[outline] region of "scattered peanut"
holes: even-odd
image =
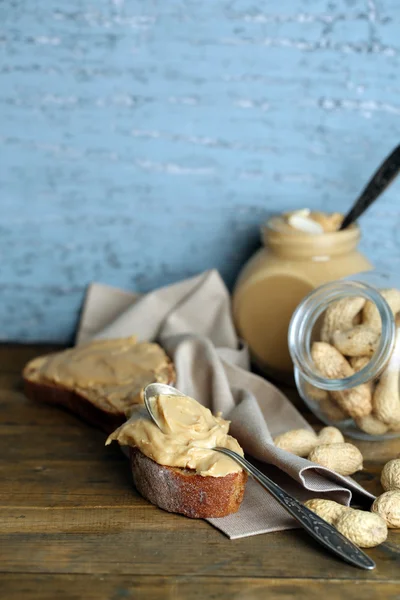
[[[325,444],[343,443],[345,441],[343,436],[340,430],[333,426],[329,426],[321,429],[318,436],[318,445]]]
[[[375,352],[378,346],[380,339],[380,332],[375,331],[362,324],[345,331],[338,330],[332,333],[332,343],[335,347],[342,355],[350,357],[357,357],[364,356],[371,357]]]
[[[305,429],[290,430],[274,438],[274,442],[275,446],[301,457],[307,457],[316,446],[322,444],[324,445],[342,443],[344,440],[342,433],[335,427],[328,426],[321,429],[321,430],[318,436],[312,431]]]
[[[375,304],[367,300],[363,309],[362,318],[362,322],[370,328],[380,332],[381,330],[381,321],[378,310]],[[396,289],[386,289],[379,292],[387,302],[393,313],[395,316],[400,310],[400,291]]]
[[[396,490],[400,490],[400,458],[395,458],[386,463],[382,471],[381,476],[381,482],[382,486],[385,491]]]
[[[323,376],[329,379],[342,379],[354,375],[354,371],[349,363],[338,350],[329,344],[324,342],[314,342],[311,350],[311,354],[317,368]],[[371,391],[368,385],[363,384],[355,387],[339,391],[334,391],[330,392],[331,397],[340,407],[344,411],[353,418],[368,415],[372,409],[372,404]]]
[[[304,505],[314,512],[329,523],[336,527],[343,535],[358,546],[367,548],[376,546],[385,541],[387,537],[387,526],[385,521],[380,515],[370,512],[353,509],[339,504],[333,501],[322,499],[311,499]]]
[[[312,450],[308,457],[310,461],[325,467],[345,476],[350,475],[363,468],[363,458],[361,452],[353,445],[349,443],[337,443],[333,444],[323,444],[316,447]]]
[[[317,435],[312,431],[305,429],[297,429],[288,431],[274,438],[275,446],[301,457],[307,457],[308,455],[318,442]]]
[[[366,302],[364,298],[360,297],[348,297],[334,303],[326,310],[321,331],[321,340],[330,344],[332,335],[336,330],[348,330],[352,328],[354,324],[354,320],[363,308]]]
[[[337,519],[344,511],[349,510],[349,508],[331,500],[321,499],[315,498],[317,499],[312,499],[305,502],[305,506],[314,512],[319,516],[329,523],[334,524]]]
[[[371,508],[372,511],[380,515],[386,522],[388,528],[400,528],[400,490],[391,490],[384,493],[375,500]]]
[[[388,425],[387,425],[378,419],[372,414],[356,418],[355,421],[358,427],[363,431],[371,435],[381,435],[385,434],[388,430]]]
[[[387,537],[387,526],[385,520],[377,514],[359,510],[352,509],[343,512],[335,522],[335,526],[344,536],[357,545],[364,548],[374,547],[385,541]]]

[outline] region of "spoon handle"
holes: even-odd
[[[345,561],[357,567],[369,570],[374,569],[376,565],[373,560],[340,533],[331,525],[307,508],[303,504],[286,492],[244,458],[235,452],[226,448],[218,447],[213,449],[230,457],[242,466],[244,470],[261,484],[300,524],[308,533],[322,545]]]
[[[342,223],[339,230],[345,229],[359,217],[384,191],[398,174],[400,169],[400,146],[399,144],[384,161],[375,173],[362,192],[355,204],[347,214]]]

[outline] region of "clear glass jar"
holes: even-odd
[[[311,411],[325,424],[334,426],[350,437],[368,440],[380,440],[400,436],[400,326],[394,315],[400,310],[384,290],[396,290],[390,294],[400,298],[400,276],[370,271],[320,286],[305,297],[294,312],[289,328],[288,341],[290,353],[295,367],[295,379],[298,392]],[[374,312],[374,321],[371,316]]]
[[[357,249],[361,234],[358,225],[353,225],[346,230],[313,235],[297,230],[283,230],[279,228],[282,220],[279,216],[270,219],[262,228],[263,247],[251,258],[241,271],[233,293],[233,314],[236,326],[241,337],[245,340],[249,347],[253,363],[266,375],[286,383],[293,383],[293,367],[287,343],[290,319],[299,302],[312,290],[324,283],[371,269],[372,265]]]

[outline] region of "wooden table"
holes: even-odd
[[[117,446],[104,448],[104,435],[80,422],[75,417],[55,408],[33,404],[22,393],[20,373],[25,362],[43,351],[43,347],[1,346],[0,350],[1,506],[1,562],[0,597],[9,600],[46,599],[125,600],[136,598],[163,599],[204,599],[255,600],[267,598],[321,600],[341,599],[400,599],[400,531],[391,531],[387,543],[368,551],[378,565],[374,572],[365,572],[346,565],[320,550],[301,529],[231,541],[204,521],[196,521],[161,511],[143,500],[133,488],[128,464]],[[385,462],[400,452],[400,440],[383,443],[357,443],[365,457],[365,470],[356,477],[371,492],[380,493],[379,472]]]

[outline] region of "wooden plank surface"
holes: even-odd
[[[33,600],[53,600],[57,598],[72,600],[136,600],[140,598],[148,598],[152,600],[203,600],[207,598],[205,590],[213,590],[212,600],[264,600],[268,599],[289,600],[320,600],[325,597],[331,600],[355,599],[370,600],[398,600],[399,596],[398,581],[381,581],[376,585],[360,581],[355,585],[353,580],[287,579],[283,578],[267,579],[261,576],[255,579],[248,579],[241,577],[224,578],[211,576],[197,577],[182,575],[169,578],[157,576],[152,577],[134,576],[42,575],[22,575],[6,574],[1,579],[3,595],[8,600],[18,600],[29,597]]]
[[[273,211],[305,206],[346,210],[386,154],[400,141],[400,6],[398,0],[201,0],[152,0],[99,0],[89,3],[82,0],[19,0],[0,3],[0,52],[0,192],[2,212],[0,246],[0,287],[2,302],[1,339],[70,340],[86,286],[93,279],[141,292],[215,266],[229,284],[259,241],[259,225]],[[395,183],[364,220],[363,248],[378,266],[399,269],[399,182]]]
[[[104,447],[104,434],[85,425],[71,415],[52,407],[35,405],[22,396],[19,374],[27,357],[41,353],[39,348],[0,347],[0,393],[0,587],[3,597],[9,599],[86,598],[90,599],[161,598],[230,598],[252,600],[267,597],[320,599],[322,592],[327,600],[339,598],[377,598],[398,600],[400,587],[400,531],[391,531],[387,543],[367,551],[377,563],[377,570],[370,572],[357,570],[325,554],[302,530],[280,532],[232,541],[203,521],[193,520],[163,512],[142,499],[133,488],[127,461],[117,447]],[[359,443],[365,458],[365,470],[356,477],[370,491],[380,493],[379,472],[385,462],[400,451],[400,441],[392,440],[384,443]]]

